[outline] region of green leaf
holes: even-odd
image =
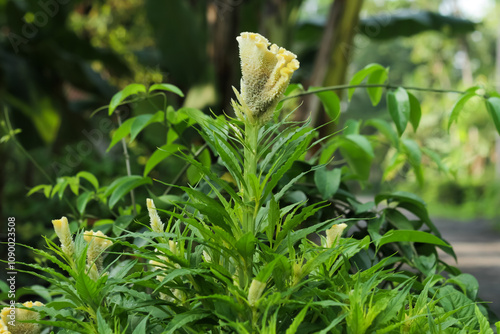
[[[378,69],[369,74],[367,81],[368,84],[374,84],[372,85],[380,84],[384,84],[388,78],[388,69]],[[375,106],[380,102],[383,93],[384,87],[368,87],[367,90],[368,93],[373,106]]]
[[[123,197],[133,189],[145,184],[152,184],[151,178],[147,177],[143,177],[135,175],[131,175],[133,176],[128,176],[121,179],[119,184],[117,184],[109,200],[109,208],[113,208],[116,203]]]
[[[374,158],[374,152],[370,142],[369,141],[365,136],[355,134],[345,135],[344,139],[354,144],[365,152],[369,157]]]
[[[176,333],[176,330],[183,327],[192,322],[211,316],[211,313],[199,309],[195,309],[190,311],[176,314],[168,324],[164,332],[166,334],[171,334]]]
[[[337,191],[339,187],[341,179],[341,175],[342,173],[340,168],[336,168],[331,170],[327,170],[326,166],[323,166],[315,171],[314,176],[314,180],[317,187],[324,200],[330,199]]]
[[[80,214],[83,214],[87,205],[87,204],[92,198],[94,193],[90,191],[85,191],[87,192],[82,193],[77,199],[76,205],[77,203],[77,208]]]
[[[146,114],[135,117],[134,116],[134,121],[131,126],[130,133],[130,141],[132,142],[136,137],[144,128],[153,123],[157,122],[162,123],[164,118],[164,113],[163,111],[159,111],[154,114]]]
[[[178,152],[182,150],[188,150],[185,146],[178,144],[168,144],[160,147],[151,155],[146,164],[144,170],[143,176],[147,176],[153,168],[169,156]]]
[[[259,272],[255,278],[257,281],[262,282],[267,282],[267,281],[270,277],[272,275],[273,271],[277,264],[279,265],[283,261],[287,261],[287,258],[282,255],[277,255],[277,257],[272,261],[266,264]]]
[[[182,91],[177,87],[171,84],[163,83],[159,84],[155,84],[150,87],[148,91],[150,93],[156,90],[159,90],[171,92],[176,94],[180,96],[180,97],[184,97],[184,95]]]
[[[122,139],[128,135],[130,134],[131,129],[132,125],[135,120],[135,117],[127,119],[124,123],[123,121],[122,125],[119,128],[114,131],[111,142],[108,148],[107,147],[107,152],[117,143]]]
[[[343,156],[347,161],[353,172],[360,178],[364,180],[368,178],[370,171],[372,161],[374,157],[373,149],[370,143],[367,138],[361,135],[356,135],[348,135],[342,138],[340,145],[340,150]]]
[[[103,317],[98,308],[97,313],[97,318],[98,332],[104,334],[113,334],[113,331],[109,325]]]
[[[381,237],[378,241],[378,248],[388,243],[397,242],[413,242],[433,244],[446,247],[452,247],[440,238],[432,234],[423,231],[407,230],[390,230]]]
[[[341,111],[341,107],[340,100],[337,94],[333,91],[321,91],[314,94],[320,99],[322,103],[326,113],[327,113],[331,120],[336,121],[339,116]],[[310,87],[307,91],[314,91],[322,87]]]
[[[146,327],[149,316],[148,314],[144,319],[142,319],[140,323],[135,327],[133,332],[131,333],[134,334],[142,334],[146,333]]]
[[[252,258],[255,250],[255,244],[256,240],[254,235],[250,232],[249,232],[245,234],[236,242],[235,246],[241,256],[246,259],[251,261]]]
[[[491,97],[486,100],[486,105],[488,112],[493,120],[495,126],[498,133],[500,134],[500,98],[498,97]]]
[[[422,153],[423,153],[429,157],[435,162],[438,167],[439,170],[444,172],[447,173],[449,172],[449,169],[447,165],[443,163],[443,162],[440,157],[437,153],[427,148],[423,147],[421,147],[421,149]]]
[[[309,310],[309,305],[306,305],[299,313],[295,318],[291,325],[289,327],[286,331],[285,334],[294,334],[296,333],[298,328],[304,319],[307,313],[308,308]]]
[[[72,192],[76,195],[80,194],[79,193],[79,178],[75,176],[76,177],[68,177],[68,184]]]
[[[30,189],[26,196],[30,196],[34,193],[38,192],[39,190],[43,190],[45,196],[48,198],[50,197],[50,194],[52,186],[51,185],[47,185],[41,184],[43,185],[38,185]]]
[[[476,304],[475,306],[475,315],[477,320],[478,320],[480,327],[480,334],[494,334],[493,330],[490,327],[489,321],[488,320],[481,312],[478,306]]]
[[[416,166],[420,166],[421,164],[422,155],[419,146],[414,140],[404,138],[406,139],[402,139],[403,146],[408,157],[410,164],[415,167]]]
[[[404,88],[400,87],[398,89],[392,90],[387,93],[387,104],[389,113],[391,117],[395,124],[400,137],[406,128],[408,122],[410,117],[410,104],[409,97],[407,92]]]
[[[455,284],[461,288],[463,292],[466,296],[472,300],[476,300],[479,288],[479,284],[477,280],[472,274],[463,273],[456,276],[452,277],[447,280],[447,283]]]
[[[349,83],[349,85],[358,85],[369,75],[374,72],[378,70],[384,70],[386,69],[382,66],[378,64],[369,64],[359,71],[354,75]],[[349,101],[351,100],[352,96],[353,95],[356,88],[355,87],[353,88],[349,88],[348,91],[348,97]]]
[[[95,189],[96,190],[100,189],[99,188],[99,183],[97,179],[92,173],[86,171],[82,171],[78,173],[77,173],[76,177],[79,178],[83,178],[90,182]]]
[[[146,89],[144,85],[135,83],[134,83],[125,87],[124,89],[117,93],[113,96],[109,105],[108,111],[108,115],[111,115],[114,111],[120,104],[123,101],[128,97],[142,92],[142,93],[146,93]]]
[[[468,93],[464,95],[460,97],[460,98],[455,104],[452,109],[448,123],[448,132],[453,122],[457,122],[456,121],[460,113],[463,109],[467,101],[471,98],[475,96],[478,96],[474,93]]]
[[[408,92],[409,99],[410,105],[410,123],[411,123],[414,130],[415,131],[416,131],[419,125],[421,117],[421,106],[419,100],[412,94]]]
[[[399,138],[397,134],[394,130],[390,123],[382,119],[376,119],[370,119],[365,122],[366,127],[367,126],[372,126],[374,127],[384,135],[391,143],[395,148],[399,148]]]

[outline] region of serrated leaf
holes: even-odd
[[[108,108],[108,115],[111,115],[118,106],[128,97],[142,92],[142,93],[146,93],[146,89],[144,85],[135,83],[134,83],[127,86],[122,90],[114,95],[112,98]]]
[[[76,177],[79,178],[83,178],[90,182],[97,191],[99,188],[99,183],[97,179],[92,173],[86,171],[82,171],[78,173],[77,173]]]
[[[500,134],[500,98],[498,97],[491,97],[486,100],[486,105],[488,112],[493,120],[495,126],[498,133]]]
[[[97,320],[98,330],[99,334],[113,334],[113,331],[109,325],[103,317],[98,308],[97,313]]]
[[[173,334],[178,329],[190,323],[207,317],[211,315],[211,313],[199,309],[195,309],[190,311],[178,314],[174,316],[167,326],[164,333],[167,334]]]
[[[177,87],[171,84],[163,83],[159,84],[155,84],[150,87],[148,92],[150,93],[156,90],[159,90],[171,92],[176,94],[180,96],[180,97],[184,97],[184,95],[182,91]]]
[[[188,150],[185,146],[178,144],[167,144],[160,147],[151,155],[146,164],[144,170],[143,176],[147,176],[153,168],[169,156],[178,152],[182,150]]]
[[[387,94],[387,105],[389,113],[397,128],[399,136],[401,136],[406,128],[408,122],[410,117],[410,103],[408,94],[406,90],[402,87],[398,87],[397,89],[389,91]]]
[[[136,176],[132,175],[134,176],[129,176],[121,180],[122,181],[118,184],[116,186],[110,197],[108,205],[112,209],[116,203],[128,193],[133,189],[145,184],[152,184],[151,178],[147,177]]]
[[[456,122],[460,113],[463,109],[468,100],[477,95],[474,93],[468,93],[464,95],[460,97],[460,98],[455,104],[452,109],[448,123],[448,132],[453,122]]]
[[[384,68],[385,69],[377,69],[368,75],[367,83],[375,85],[380,84],[384,84],[388,78],[388,70]],[[369,96],[373,106],[375,106],[380,102],[383,93],[384,87],[368,87],[367,90]]]
[[[327,170],[326,166],[323,166],[315,171],[314,176],[314,180],[317,187],[324,200],[330,199],[337,191],[339,187],[341,179],[341,175],[342,173],[340,168],[336,168],[331,170]]]
[[[133,334],[142,334],[146,333],[146,327],[149,316],[148,314],[146,317],[141,320],[141,321],[137,326],[132,333]]]
[[[414,130],[415,131],[416,131],[419,125],[421,117],[421,107],[420,103],[416,97],[412,94],[408,92],[409,99],[410,105],[410,123],[411,123]]]
[[[374,72],[378,70],[384,70],[386,69],[382,66],[378,64],[369,64],[359,71],[354,75],[349,83],[349,85],[358,85],[369,75]],[[348,91],[348,100],[350,101],[354,92],[356,88],[355,87],[353,88],[349,88]]]

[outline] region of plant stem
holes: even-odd
[[[256,180],[257,174],[257,152],[259,125],[248,122],[245,123],[245,129],[244,165],[244,183],[242,186],[243,200],[244,204],[243,231],[244,234],[250,232],[255,235],[255,206],[257,202],[258,204],[256,190],[254,186],[254,180]]]
[[[130,156],[129,156],[125,138],[122,138],[121,141],[123,149],[124,154],[127,173],[128,177],[132,175],[131,171],[130,160]],[[135,194],[133,188],[130,192],[132,207],[134,215],[137,215],[135,199]],[[122,123],[120,114],[118,111],[117,115],[118,123],[119,127],[121,127]]]
[[[421,87],[407,86],[403,86],[387,84],[363,84],[353,85],[348,84],[344,85],[340,85],[334,86],[324,87],[320,89],[314,89],[313,91],[309,91],[297,94],[292,96],[288,96],[282,99],[281,101],[317,93],[317,92],[321,92],[338,90],[354,88],[363,88],[380,87],[388,89],[395,89],[399,87],[409,90],[426,91],[430,92],[443,93],[451,93],[464,94],[464,91],[443,89],[438,89]]]

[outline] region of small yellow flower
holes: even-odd
[[[61,248],[64,254],[66,254],[71,260],[75,252],[75,247],[69,227],[68,221],[66,217],[62,217],[61,219],[57,220],[52,220],[55,232],[59,239],[61,243]]]
[[[253,279],[250,286],[248,294],[248,301],[250,306],[255,306],[257,302],[260,298],[261,297],[266,286],[266,283]]]
[[[241,106],[233,105],[240,118],[244,115],[252,122],[264,122],[268,120],[287,87],[293,74],[299,67],[299,63],[294,54],[274,44],[271,45],[267,39],[259,34],[255,33],[243,32],[237,39],[239,44],[242,74],[241,85],[241,96],[237,96]]]
[[[154,232],[159,233],[163,233],[164,231],[164,225],[161,220],[158,214],[154,203],[153,200],[148,198],[147,201],[147,207],[150,219],[150,222],[151,228]]]
[[[22,309],[10,307],[4,307],[0,314],[0,334],[39,334],[41,330],[40,324],[32,323],[25,323],[17,322],[18,320],[22,321],[27,320],[39,320],[40,316],[38,312]],[[22,304],[24,306],[30,308],[34,306],[45,306],[40,302],[33,302],[29,301]]]
[[[89,271],[89,275],[94,281],[98,278],[101,271],[103,262],[102,257],[102,252],[112,245],[112,241],[106,238],[108,237],[100,231],[96,232],[92,231],[85,231],[84,234],[84,239],[89,245],[87,252],[87,263],[90,267]]]
[[[338,241],[338,240],[341,236],[343,231],[347,226],[346,224],[342,223],[340,224],[336,224],[326,231],[326,248],[330,248],[336,245]]]

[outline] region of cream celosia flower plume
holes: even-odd
[[[237,39],[239,45],[242,75],[241,84],[241,96],[237,96],[242,108],[235,108],[241,118],[244,113],[251,122],[266,121],[271,116],[276,106],[289,84],[291,78],[295,70],[299,69],[299,63],[295,55],[283,48],[279,47],[275,44],[271,45],[267,39],[259,34],[255,33],[243,32]]]
[[[84,231],[84,239],[89,245],[87,252],[87,264],[89,267],[89,276],[94,280],[98,279],[103,268],[103,264],[102,253],[109,247],[114,243],[110,240],[105,238],[108,237],[100,231],[95,232],[93,231]]]
[[[26,320],[39,320],[40,316],[38,312],[17,308],[4,307],[0,313],[0,334],[39,334],[41,330],[41,325],[36,323],[26,323],[18,322],[17,320],[23,321]],[[31,308],[34,306],[45,306],[39,301],[33,302],[29,301],[22,304],[24,307]]]
[[[69,225],[68,221],[66,217],[62,217],[61,219],[55,220],[52,221],[55,231],[61,243],[61,248],[63,253],[67,255],[69,259],[72,259],[75,252],[75,247],[71,232],[70,233]]]

